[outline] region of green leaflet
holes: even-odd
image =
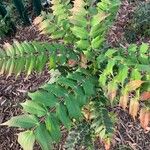
[[[49,67],[50,69],[55,68],[56,68],[56,57],[55,53],[51,55],[49,59]]]
[[[31,114],[38,115],[36,116],[40,117],[44,116],[47,112],[44,108],[37,103],[36,102],[27,100],[26,102],[22,103],[21,102],[21,106],[22,106],[24,111],[29,113]]]
[[[79,119],[81,116],[81,112],[80,108],[78,104],[78,102],[75,98],[73,94],[72,96],[71,94],[65,97],[65,103],[67,107],[69,114],[71,118],[75,118],[75,119],[79,120]]]
[[[71,121],[69,117],[68,118],[68,113],[65,105],[64,105],[60,103],[61,104],[56,105],[56,113],[58,117],[67,129],[70,129],[71,125]]]
[[[107,76],[105,74],[101,74],[99,78],[99,84],[101,87],[105,87],[106,86]]]
[[[45,53],[41,54],[41,55],[37,57],[36,64],[36,71],[40,73],[44,70],[45,65],[48,61],[48,56],[45,56]]]
[[[65,95],[65,93],[69,92],[64,88],[58,85],[51,84],[47,84],[42,87],[42,88],[47,91],[53,94],[58,97],[64,97]]]
[[[69,73],[67,77],[70,79],[77,81],[84,81],[85,80],[85,76],[81,73],[79,72],[75,72],[73,73]]]
[[[27,59],[30,59],[30,62],[26,61],[25,69],[27,73],[27,78],[29,76],[34,68],[34,64],[36,64],[36,58],[32,55],[33,56],[29,56],[31,57]]]
[[[37,141],[40,145],[42,149],[43,150],[52,150],[52,141],[49,131],[47,130],[45,125],[43,124],[41,124],[35,129],[34,134],[35,132],[35,137]]]
[[[52,94],[42,90],[39,90],[33,93],[29,93],[28,95],[32,100],[33,101],[39,103],[39,104],[51,107],[54,107],[57,101],[56,102],[56,97]]]
[[[82,84],[83,86],[83,88],[85,92],[86,96],[93,96],[91,95],[95,94],[95,85],[90,81],[92,80],[87,80]]]
[[[31,128],[39,124],[38,120],[34,115],[30,115],[26,114],[27,115],[22,115],[14,117],[12,117],[9,121],[5,121],[7,122],[0,124],[2,125],[6,125],[10,127],[15,127],[26,128],[28,128],[26,129]]]
[[[128,49],[129,53],[132,53],[137,51],[137,45],[135,44],[131,44],[133,45],[130,45]]]
[[[14,71],[16,75],[16,76],[20,75],[20,73],[24,70],[25,58],[23,57],[21,58],[17,58],[15,61],[15,63],[18,65],[15,65],[14,70]]]
[[[141,77],[141,73],[137,70],[139,69],[133,69],[131,73],[131,79],[134,80],[140,80],[142,76]]]
[[[46,127],[46,128],[49,132],[53,140],[57,142],[60,140],[61,135],[60,126],[58,125],[60,125],[56,117],[52,114],[48,114],[48,115],[45,121]]]
[[[83,27],[87,27],[87,21],[85,17],[83,15],[82,17],[80,13],[80,15],[76,14],[75,15],[69,18],[71,23],[77,26]]]
[[[92,40],[91,45],[93,49],[97,49],[100,48],[101,44],[105,41],[105,39],[102,35],[100,36],[101,35],[98,36]]]
[[[105,31],[107,27],[106,26],[104,27],[103,28],[102,24],[98,24],[96,25],[91,27],[90,34],[91,38],[95,38],[96,37]]]
[[[71,30],[76,37],[82,39],[88,39],[88,33],[86,29],[81,27],[74,26]]]
[[[8,78],[13,72],[15,67],[15,60],[13,59],[9,59],[7,62],[6,67],[6,72]]]
[[[34,131],[32,131],[26,130],[28,131],[20,132],[18,135],[18,141],[21,146],[22,146],[23,150],[33,150],[34,143],[35,141],[35,136],[33,132]]]
[[[57,82],[59,82],[57,83],[66,87],[71,87],[72,89],[76,88],[76,82],[73,81],[73,80],[65,78],[66,77],[60,77]]]
[[[105,54],[105,56],[109,57],[110,58],[114,57],[113,56],[117,51],[118,50],[112,49],[108,49]]]
[[[107,134],[112,133],[114,132],[113,128],[113,124],[110,118],[109,113],[107,110],[108,109],[103,108],[102,110],[103,122],[105,126],[106,130],[106,132]]]
[[[90,46],[90,44],[88,40],[81,40],[77,42],[77,47],[81,49],[82,50],[87,50]]]
[[[47,32],[47,34],[51,34],[57,30],[57,25],[56,27],[54,23],[50,23],[52,24],[49,24],[47,28],[44,29],[45,32]],[[46,20],[45,19],[45,21],[46,21]]]
[[[122,86],[123,85],[125,80],[128,76],[128,72],[129,68],[125,65],[123,67],[122,65],[119,69],[119,72],[117,76],[117,82],[121,82]]]
[[[52,35],[52,38],[55,39],[60,39],[64,37],[65,33],[65,31],[61,30],[57,30],[59,31],[55,31]]]
[[[147,53],[149,48],[149,44],[147,43],[142,43],[142,45],[140,47],[140,53],[143,53],[141,54]]]
[[[84,92],[84,91],[83,87],[78,87],[75,93],[75,100],[76,98],[80,106],[81,107],[87,103],[88,97]]]
[[[109,60],[105,70],[104,69],[105,75],[107,75],[112,74],[113,76],[113,67],[115,66],[116,62],[116,60],[114,59],[110,60]]]
[[[138,70],[139,68],[139,71],[142,71],[150,73],[150,66],[148,65],[137,64],[135,65]]]

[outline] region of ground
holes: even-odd
[[[3,75],[0,76],[0,123],[4,122],[10,118],[10,117],[15,116],[22,113],[20,107],[19,103],[24,101],[27,97],[27,92],[31,91],[35,91],[39,87],[50,79],[50,75],[46,67],[45,70],[41,75],[34,73],[25,81],[24,74],[20,75],[17,79],[13,76],[7,78]],[[111,110],[117,113],[117,119],[116,132],[112,141],[112,150],[150,150],[150,133],[143,130],[140,126],[138,119],[134,120],[132,118],[128,113],[124,111],[119,107],[115,107]],[[117,20],[112,28],[108,38],[109,43],[116,47],[119,42],[120,44],[120,37],[123,37],[125,24],[127,23],[130,18],[129,17],[130,12],[134,11],[134,3],[129,4],[127,0],[124,0],[120,10],[118,14]],[[0,47],[5,42],[12,42],[14,38],[19,41],[23,41],[25,40],[30,41],[34,40],[43,41],[51,41],[48,37],[40,35],[35,26],[31,26],[29,27],[19,27],[15,36],[16,37],[11,37],[0,40]],[[0,127],[0,150],[22,150],[17,142],[17,134],[18,130],[13,128]],[[55,146],[55,150],[62,150],[63,145],[65,140],[66,132],[64,131],[62,140],[59,144]],[[95,150],[103,150],[104,148],[102,143],[97,139],[95,146]],[[40,150],[39,145],[35,145],[35,150]],[[123,42],[123,46],[127,46],[129,44]],[[140,37],[137,42],[138,43],[142,42],[141,41]],[[147,42],[150,42],[150,39],[146,39]]]

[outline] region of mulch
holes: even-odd
[[[50,79],[50,75],[47,68],[40,74],[32,73],[26,81],[25,79],[25,75],[21,74],[17,79],[13,76],[6,78],[4,74],[0,76],[0,123],[4,122],[8,120],[12,117],[22,113],[19,103],[25,101],[28,92],[37,90],[39,87]],[[113,110],[117,115],[117,121],[116,132],[112,141],[112,150],[150,150],[150,132],[147,132],[142,129],[138,120],[138,119],[134,121],[130,115],[119,107],[114,107]],[[120,37],[123,37],[125,24],[128,22],[130,14],[133,11],[134,5],[132,2],[131,4],[126,0],[123,1],[123,2],[116,21],[112,28],[108,38],[108,42],[113,46],[117,46],[120,41]],[[40,35],[35,26],[31,26],[29,27],[19,27],[15,36],[14,36],[0,40],[0,47],[6,42],[12,43],[13,39],[20,41],[24,41],[25,40],[30,41],[34,40],[41,41],[50,41],[49,36]],[[0,127],[0,150],[21,150],[20,146],[17,142],[17,135],[18,131],[16,128]],[[55,150],[62,150],[63,144],[65,140],[66,134],[64,131],[62,140],[60,144],[56,145]],[[95,150],[105,150],[101,142],[97,142]],[[37,144],[34,149],[37,150],[41,150]],[[122,44],[129,45],[124,43]],[[139,42],[140,40],[136,41]]]

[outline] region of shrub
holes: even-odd
[[[74,149],[77,143],[81,144],[89,148],[93,148],[93,138],[99,137],[103,140],[106,149],[109,149],[111,140],[115,131],[115,124],[116,120],[115,115],[108,111],[108,107],[115,103],[120,99],[120,105],[126,109],[126,102],[129,98],[130,104],[130,113],[135,119],[140,100],[149,100],[150,85],[149,81],[150,77],[149,66],[149,44],[143,43],[140,47],[133,45],[127,49],[120,48],[116,49],[110,49],[106,41],[107,32],[114,21],[120,2],[116,0],[104,0],[98,3],[91,1],[75,0],[73,6],[69,5],[69,1],[61,0],[52,0],[52,7],[53,13],[41,16],[35,19],[34,24],[36,24],[41,34],[47,34],[54,40],[51,44],[44,42],[25,42],[19,43],[15,41],[13,45],[5,44],[4,49],[0,54],[0,67],[1,73],[9,76],[13,73],[17,76],[24,71],[29,76],[33,70],[41,72],[47,63],[51,69],[58,69],[61,73],[58,79],[51,83],[47,83],[34,92],[29,92],[27,100],[21,104],[24,112],[22,115],[13,117],[8,121],[2,124],[11,127],[18,127],[26,130],[18,134],[18,141],[25,150],[33,149],[33,146],[36,140],[43,150],[48,150],[53,149],[52,144],[59,141],[61,137],[61,125],[70,131],[66,143],[64,147],[68,149]],[[140,117],[141,125],[146,129],[148,128],[149,116],[149,111],[148,104],[140,110]],[[132,100],[130,96],[132,94]]]
[[[16,28],[14,24],[10,18],[9,13],[4,6],[5,5],[2,5],[1,1],[0,3],[0,37],[5,37],[6,35],[10,35],[16,32]]]

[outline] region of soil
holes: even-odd
[[[21,74],[16,80],[14,76],[7,78],[4,76],[6,75],[0,76],[0,123],[4,122],[8,120],[12,117],[22,113],[19,103],[24,102],[27,97],[27,93],[30,91],[36,91],[39,87],[50,79],[50,75],[46,67],[42,74],[32,73],[26,81],[25,79],[25,75]],[[123,111],[120,107],[114,107],[113,110],[117,115],[118,120],[117,121],[116,132],[112,141],[112,150],[150,150],[150,133],[143,130],[140,125],[138,119],[134,121],[127,112]],[[108,38],[108,42],[113,46],[117,46],[120,41],[120,37],[123,37],[125,24],[128,22],[130,14],[134,9],[134,3],[130,3],[126,0],[124,0],[122,5],[118,14],[117,20],[112,28]],[[0,47],[6,42],[12,43],[13,39],[20,41],[24,41],[25,40],[30,41],[34,40],[41,41],[50,41],[49,37],[45,36],[39,34],[36,27],[32,26],[28,27],[19,27],[15,36],[14,36],[0,40]],[[17,136],[18,130],[15,128],[0,127],[0,150],[22,150],[17,142]],[[65,141],[66,131],[64,131],[62,139],[60,143],[56,145],[54,150],[62,150],[63,145]],[[103,143],[97,140],[95,148],[97,150],[104,150]],[[40,148],[37,144],[34,149],[36,150],[40,150]],[[137,42],[141,42],[139,38]],[[150,39],[146,40],[150,42]],[[125,43],[125,46],[129,44]]]

